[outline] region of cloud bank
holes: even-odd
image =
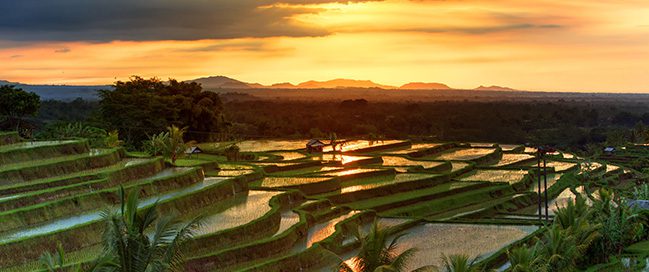
[[[313,0],[309,1],[233,0],[189,0],[185,1],[167,0],[22,0],[18,1],[0,1],[0,10],[4,11],[0,19],[0,37],[5,40],[22,41],[93,41],[102,42],[118,40],[135,41],[219,39],[255,37],[272,37],[285,36],[290,37],[321,36],[329,34],[328,30],[320,27],[303,24],[293,19],[293,16],[318,12],[317,8],[310,7],[306,4],[357,2],[353,1]]]

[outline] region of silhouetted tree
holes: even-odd
[[[5,129],[13,129],[17,131],[20,130],[21,124],[25,116],[34,115],[37,113],[40,105],[40,97],[33,93],[27,92],[14,86],[4,85],[0,87],[0,114],[4,117]]]

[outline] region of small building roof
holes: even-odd
[[[201,153],[203,152],[200,148],[196,146],[193,146],[188,148],[185,151],[186,154],[194,154]]]
[[[320,146],[325,146],[325,144],[319,140],[317,139],[312,139],[308,141],[307,146],[315,147]]]

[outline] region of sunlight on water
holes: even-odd
[[[273,152],[269,154],[280,156],[284,158],[282,159],[286,161],[291,160],[295,160],[304,158],[308,157],[306,155],[299,152]]]
[[[338,171],[323,173],[323,175],[330,176],[336,176],[340,177],[345,176],[357,174],[381,171],[382,169],[362,168],[356,168],[354,169],[346,169]]]
[[[517,148],[523,147],[523,145],[511,144],[499,144],[500,148],[501,146],[502,151],[512,151]]]
[[[241,170],[221,170],[217,172],[218,177],[219,176],[223,176],[232,177],[244,175],[254,173],[254,170],[247,169],[243,169]]]
[[[410,271],[423,266],[430,265],[442,265],[442,254],[448,255],[455,254],[466,254],[473,258],[479,256],[485,258],[496,251],[526,236],[539,228],[535,226],[514,226],[492,225],[436,224],[426,224],[404,231],[408,234],[401,239],[398,248],[398,252],[401,252],[408,248],[416,248],[418,249],[408,266],[406,271]]]
[[[495,149],[489,148],[470,148],[466,149],[454,149],[441,153],[437,155],[433,155],[433,158],[439,160],[471,160],[479,158],[495,152]]]
[[[535,156],[527,154],[512,154],[506,153],[502,155],[502,157],[498,163],[492,166],[505,166],[514,164],[528,160],[534,159],[536,157]]]
[[[407,159],[402,157],[394,156],[382,156],[383,160],[383,165],[386,166],[420,166],[427,169],[430,168],[436,167],[444,163],[445,162],[431,161],[418,161]]]
[[[95,221],[102,220],[102,210],[96,210],[83,213],[77,216],[73,216],[50,221],[44,224],[25,228],[23,228],[15,232],[8,233],[0,238],[0,243],[2,243],[18,239],[29,236],[38,235],[54,232],[62,229],[66,229],[83,224],[89,223]],[[204,181],[193,184],[184,188],[141,200],[139,207],[144,207],[152,204],[157,201],[162,202],[171,198],[190,194],[204,188],[221,182],[225,180],[225,178],[206,178]],[[170,175],[177,171],[188,171],[192,168],[171,168],[176,170],[168,169],[156,175]]]
[[[289,210],[285,211],[283,211],[281,217],[280,225],[278,230],[274,236],[276,236],[284,232],[296,224],[299,223],[300,219],[299,214]]]
[[[321,154],[318,156],[312,156],[311,159],[314,160],[318,160],[326,162],[335,161],[342,162],[340,163],[345,164],[353,162],[364,159],[368,159],[372,157],[360,156],[356,156],[337,154],[331,153],[327,153],[325,154]]]
[[[395,140],[376,141],[358,140],[353,141],[344,142],[339,146],[335,149],[344,152],[354,151],[370,147],[373,147],[393,144],[398,143],[403,141]],[[325,146],[323,152],[329,152],[334,150],[331,146]]]
[[[211,233],[245,224],[255,219],[259,218],[271,210],[269,202],[272,197],[279,194],[281,192],[259,191],[249,191],[247,195],[236,196],[236,197],[246,199],[241,202],[243,203],[238,204],[219,212],[205,216],[201,227],[197,231],[197,235]]]
[[[341,193],[347,193],[357,191],[370,189],[392,184],[417,180],[422,179],[431,178],[437,175],[431,174],[424,174],[406,173],[403,174],[398,174],[392,177],[388,176],[382,177],[378,177],[367,179],[367,182],[362,182],[362,184],[348,186],[341,188]]]
[[[358,213],[357,211],[351,211],[351,212],[325,222],[317,224],[309,229],[307,236],[307,247],[311,246],[315,243],[321,241],[325,239],[335,232],[335,225],[340,222]]]
[[[407,154],[415,152],[432,148],[442,145],[443,144],[437,143],[420,143],[418,144],[412,144],[411,148],[406,148],[397,150],[382,152],[384,154]]]
[[[267,187],[271,188],[278,187],[291,186],[305,184],[321,182],[332,179],[330,177],[265,177],[261,183],[261,187]]]

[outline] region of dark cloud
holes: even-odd
[[[15,41],[77,41],[148,40],[186,40],[240,38],[244,37],[305,36],[320,36],[330,34],[327,30],[314,26],[303,25],[290,19],[294,15],[320,12],[318,9],[310,8],[300,4],[360,2],[356,1],[315,0],[306,1],[276,0],[105,0],[21,0],[17,1],[0,1],[0,10],[4,11],[0,19],[0,39]],[[274,5],[280,3],[301,5]]]
[[[17,58],[21,58],[25,56],[23,55],[21,55],[17,54],[19,55],[14,55],[10,56],[10,58],[14,59]]]
[[[69,48],[63,48],[55,50],[55,53],[67,53],[71,51]]]

